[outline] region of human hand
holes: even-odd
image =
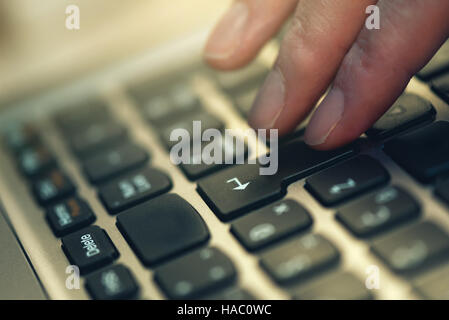
[[[277,61],[262,87],[250,113],[249,122],[254,128],[279,129],[279,135],[287,133],[296,127],[307,115],[319,99],[331,85],[330,91],[314,113],[305,133],[305,141],[314,148],[323,150],[339,147],[356,139],[386,112],[406,87],[411,77],[427,63],[449,35],[449,0],[235,0],[233,5],[219,23],[211,35],[204,52],[205,60],[215,68],[227,70],[241,67],[251,61],[260,49],[278,30],[291,13],[295,12],[291,25],[283,40]],[[366,8],[374,3],[380,8],[380,30],[365,29]]]

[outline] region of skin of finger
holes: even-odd
[[[301,120],[305,118],[317,101],[326,90],[334,77],[342,60],[356,38],[365,20],[365,10],[367,6],[376,2],[376,0],[363,0],[359,1],[347,0],[300,0],[290,27],[285,36],[275,67],[281,72],[285,81],[285,99],[282,112],[271,111],[256,104],[250,115],[250,125],[259,129],[268,119],[277,117],[272,126],[278,129],[280,135],[290,132]]]
[[[208,64],[217,69],[228,70],[240,68],[250,62],[258,53],[265,43],[277,33],[285,21],[293,12],[297,4],[298,0],[237,0],[234,2],[240,2],[246,4],[248,8],[248,16],[241,37],[238,41],[241,45],[234,51],[232,55],[224,59],[222,58],[217,59],[207,55],[208,49],[211,45],[212,41],[220,41],[220,21],[210,35],[204,50],[204,59]]]
[[[399,0],[393,1],[383,0],[378,3],[381,14],[381,25],[380,30],[372,30],[364,29],[344,60],[334,82],[334,87],[343,92],[344,96],[344,110],[341,121],[337,124],[324,143],[313,147],[320,150],[334,149],[355,140],[383,115],[396,100],[406,87],[412,76],[426,64],[449,35],[449,1],[429,0]],[[318,126],[313,115],[306,133],[306,141],[311,126]]]

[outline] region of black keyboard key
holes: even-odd
[[[304,236],[290,240],[262,254],[260,262],[262,266],[276,282],[283,284],[297,280],[301,280],[334,264],[339,260],[339,253],[335,246],[322,236],[314,234],[309,234]]]
[[[297,289],[293,295],[294,299],[301,300],[368,300],[372,299],[372,295],[367,289],[364,283],[353,275],[346,272],[338,272],[317,281],[306,287]]]
[[[435,120],[436,111],[430,102],[414,94],[406,93],[399,97],[395,104],[374,124],[372,128],[367,131],[366,134],[371,137],[372,136],[381,139],[388,137],[406,130],[414,126]]]
[[[165,194],[123,212],[117,218],[117,226],[144,265],[149,266],[156,264],[180,254],[184,253],[190,249],[206,242],[209,238],[209,232],[203,220],[194,208],[187,202],[176,194]]]
[[[16,153],[26,148],[38,143],[40,141],[39,134],[36,128],[29,124],[16,124],[6,130],[5,139],[6,144],[10,150]]]
[[[196,180],[226,167],[227,165],[235,163],[244,163],[248,156],[249,151],[247,145],[240,141],[238,143],[226,144],[221,140],[217,141],[202,143],[202,148],[198,153],[194,153],[194,151],[191,147],[192,156],[189,164],[185,163],[181,163],[179,166],[185,174],[190,180]],[[202,157],[202,152],[205,147],[212,148],[215,150],[222,150],[222,158],[216,163],[206,163]],[[213,156],[212,158],[206,160],[214,160]]]
[[[234,218],[243,213],[255,209],[282,197],[285,193],[286,186],[290,183],[305,177],[338,161],[346,158],[352,155],[354,151],[351,147],[326,152],[313,150],[307,146],[301,141],[296,141],[286,145],[285,149],[281,149],[279,156],[279,169],[276,175],[261,175],[259,165],[252,164],[238,165],[229,168],[202,179],[198,183],[198,191],[203,198],[213,211],[221,220],[226,221]]]
[[[432,124],[395,138],[385,144],[385,152],[396,162],[414,177],[418,180],[424,183],[430,182],[440,175],[449,171],[449,141],[447,137],[449,136],[449,122],[439,121]]]
[[[305,230],[312,224],[312,220],[308,212],[294,200],[289,199],[283,200],[257,210],[235,221],[231,226],[231,231],[246,248],[251,251],[256,250],[280,240],[295,233]]]
[[[17,161],[21,172],[27,177],[32,178],[42,174],[56,166],[56,160],[48,149],[42,145],[38,145],[25,149],[19,153]]]
[[[430,300],[449,300],[449,268],[446,266],[439,270],[433,271],[425,275],[414,283],[414,287],[417,292],[421,296],[425,299]]]
[[[218,119],[214,116],[203,111],[200,112],[190,115],[175,122],[170,125],[163,128],[161,132],[161,136],[162,142],[167,146],[165,147],[170,148],[177,144],[191,143],[193,140],[196,133],[200,139],[204,131],[208,129],[216,129],[220,131],[224,130],[224,123]],[[171,141],[171,136],[172,132],[177,129],[181,129],[186,130],[190,138],[187,142],[182,140],[176,136],[175,138],[180,140]]]
[[[46,217],[48,222],[55,235],[59,237],[63,236],[87,226],[94,222],[96,218],[89,205],[84,201],[78,198],[74,197],[55,204],[47,208]]]
[[[226,221],[230,220],[247,211],[251,210],[280,198],[286,193],[281,187],[279,180],[271,176],[259,175],[259,165],[246,164],[248,165],[237,165],[231,168],[224,170],[202,179],[198,183],[198,192],[203,198],[212,210],[221,220]]]
[[[432,89],[443,99],[447,102],[449,103],[449,74],[447,74],[433,80],[432,83]]]
[[[426,81],[447,71],[449,71],[449,41],[446,41],[443,45],[428,64],[418,73],[418,77]]]
[[[389,175],[382,165],[372,158],[365,155],[361,155],[317,174],[307,179],[305,187],[325,206],[332,206],[383,184],[387,183],[389,179]]]
[[[222,292],[212,294],[208,296],[205,297],[205,300],[221,300],[219,301],[226,300],[257,300],[253,295],[246,290],[238,287],[232,287],[221,291]]]
[[[92,124],[83,131],[73,134],[68,137],[70,146],[74,154],[80,157],[84,157],[89,154],[108,147],[116,145],[124,141],[127,136],[127,132],[124,127],[115,122],[101,122]]]
[[[135,298],[139,290],[138,285],[130,270],[123,265],[119,264],[117,265],[111,266],[96,272],[86,277],[85,286],[92,298],[98,300],[119,300]]]
[[[448,205],[449,205],[449,180],[443,182],[438,184],[435,190],[435,194],[443,201]]]
[[[64,135],[72,135],[76,133],[84,131],[87,128],[97,123],[99,123],[111,121],[111,114],[103,101],[97,101],[85,101],[76,106],[65,109],[55,115],[54,119],[57,125]]]
[[[109,213],[113,214],[117,213],[137,204],[166,192],[170,190],[172,184],[167,175],[158,170],[150,168],[144,168],[125,175],[103,185],[99,189],[99,196]]]
[[[172,299],[194,299],[232,283],[236,276],[236,271],[233,264],[229,258],[219,250],[215,248],[203,248],[164,265],[155,270],[155,279],[167,296]]]
[[[444,231],[434,224],[430,222],[424,222],[406,228],[385,236],[373,242],[372,247],[373,252],[377,255],[394,271],[400,273],[413,271],[439,261],[447,257],[449,253],[449,237]]]
[[[92,156],[86,159],[83,164],[85,172],[90,182],[95,183],[100,183],[124,173],[129,170],[135,169],[148,161],[149,157],[147,152],[138,146],[130,143],[126,143],[106,150],[94,156]]]
[[[374,193],[363,197],[339,208],[337,218],[354,234],[359,237],[370,236],[387,230],[396,225],[418,216],[420,211],[420,207],[416,200],[405,191],[397,187],[389,187]]]
[[[118,251],[104,230],[97,226],[90,226],[62,238],[62,248],[71,263],[79,267],[81,274],[85,274],[112,263],[119,255]]]
[[[161,90],[150,95],[148,89],[143,93],[136,95],[142,110],[144,116],[151,124],[161,128],[182,118],[186,117],[190,114],[200,111],[201,107],[201,104],[196,94],[191,86],[186,82],[181,82],[168,86],[165,90]]]
[[[36,199],[40,205],[47,205],[52,202],[56,201],[71,195],[75,192],[76,189],[74,184],[72,182],[61,170],[57,169],[53,169],[53,170],[35,180],[32,185],[32,189]]]

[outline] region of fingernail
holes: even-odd
[[[309,145],[314,146],[319,145],[324,143],[340,121],[342,117],[344,109],[344,94],[339,88],[333,88],[322,102],[315,112],[307,128],[305,135],[305,142]]]
[[[277,67],[271,71],[259,92],[250,113],[249,120],[252,127],[263,129],[271,129],[284,108],[285,102],[285,80],[281,72]]]
[[[204,54],[207,59],[220,60],[226,59],[233,55],[241,43],[241,39],[248,17],[249,10],[245,2],[237,1],[232,6],[222,18],[212,33],[207,44],[206,45]]]

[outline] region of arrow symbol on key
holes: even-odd
[[[251,182],[248,182],[244,184],[241,183],[238,178],[233,178],[229,180],[228,179],[227,183],[235,182],[238,186],[232,189],[235,190],[245,190],[250,183]]]

